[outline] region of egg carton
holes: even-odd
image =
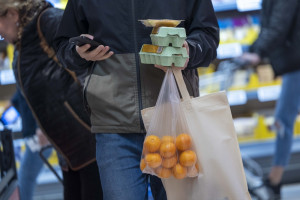
[[[183,20],[179,20],[163,19],[147,19],[143,20],[138,20],[141,22],[147,27],[160,27],[164,26],[171,27],[175,27],[179,25],[182,21],[185,21]]]
[[[162,47],[153,45],[145,44],[144,44],[139,54],[140,56],[141,62],[145,64],[153,64],[165,66],[172,66],[174,63],[174,66],[179,67],[184,67],[185,63],[189,56],[188,56],[186,48],[170,47]]]
[[[165,27],[160,27],[157,31],[153,29],[151,36],[150,34],[151,40],[153,45],[162,46],[163,46],[182,47],[184,42],[186,38],[186,32],[184,28]]]

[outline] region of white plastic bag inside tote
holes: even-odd
[[[156,104],[154,108],[150,123],[147,129],[147,134],[144,141],[143,150],[140,166],[141,170],[145,173],[151,174],[166,179],[173,176],[177,179],[181,179],[198,176],[202,172],[201,163],[201,158],[198,157],[195,150],[195,146],[192,138],[182,109],[181,102],[176,83],[171,69],[169,69],[164,78]]]
[[[162,180],[167,193],[168,200],[250,200],[251,198],[249,194],[246,181],[238,143],[233,123],[231,112],[225,92],[219,92],[201,97],[191,98],[189,95],[180,70],[176,68],[172,68],[174,74],[183,99],[181,103],[186,119],[189,130],[194,142],[196,152],[201,162],[203,175],[193,178],[189,178],[178,180],[172,177],[171,178]],[[142,110],[143,120],[147,130],[153,113],[153,108],[149,108]]]

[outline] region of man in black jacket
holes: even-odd
[[[269,59],[276,75],[283,75],[282,80],[283,80],[281,93],[276,105],[275,116],[276,123],[275,124],[277,134],[275,155],[273,161],[273,166],[270,172],[267,182],[280,199],[280,185],[285,166],[288,164],[291,150],[293,135],[293,127],[300,105],[300,58],[299,54],[300,50],[300,4],[298,0],[264,0],[262,5],[261,22],[261,31],[259,37],[250,49],[252,53],[246,53],[241,57],[256,66],[264,57]]]
[[[185,20],[180,24],[187,30],[187,38],[185,46],[189,51],[189,61],[182,72],[191,96],[199,96],[197,67],[206,66],[216,57],[216,51],[219,41],[219,29],[212,5],[211,0],[166,0],[162,1],[158,0],[147,1],[143,0],[118,0],[112,1],[96,0],[87,2],[82,0],[69,0],[57,34],[58,57],[64,65],[75,71],[91,69],[91,75],[85,79],[85,96],[91,112],[92,132],[96,133],[97,147],[97,158],[104,195],[104,199],[115,200],[120,199],[125,200],[144,199],[147,191],[147,176],[140,171],[139,166],[145,132],[142,121],[140,111],[145,108],[155,105],[164,75],[163,66],[144,65],[140,63],[138,54],[143,44],[151,44],[150,38],[151,28],[147,28],[137,20],[144,19],[170,19]],[[87,36],[102,44],[92,51],[88,51],[89,45],[78,47],[68,43],[69,38],[81,35],[88,34]],[[159,181],[156,189],[152,188],[155,199],[166,199],[165,194]]]

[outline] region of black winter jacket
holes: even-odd
[[[18,88],[14,95],[11,101],[13,105],[18,111],[20,114],[22,121],[22,136],[25,137],[31,137],[36,134],[37,125],[35,120],[32,114],[30,109],[27,104],[26,101]]]
[[[25,27],[22,36],[18,49],[19,53],[18,61],[14,67],[14,70],[17,82],[40,127],[45,133],[48,139],[63,156],[72,170],[77,170],[95,161],[95,139],[88,129],[90,123],[88,115],[85,111],[82,102],[82,88],[65,69],[61,67],[51,58],[50,59],[41,46],[41,40],[38,35],[37,26],[38,15]],[[56,32],[63,13],[63,11],[47,5],[47,10],[42,15],[40,21],[41,30],[50,48],[53,43],[53,39]]]
[[[199,82],[196,68],[202,66],[208,66],[216,56],[216,49],[219,43],[219,28],[212,5],[211,0],[115,0],[111,1],[101,0],[69,0],[57,34],[58,57],[65,66],[77,71],[84,70],[91,67],[92,63],[80,58],[76,51],[74,46],[68,43],[69,38],[86,33],[94,36],[94,40],[108,46],[115,54],[108,59],[97,62],[94,69],[86,82],[86,98],[91,111],[92,132],[99,133],[139,133],[144,132],[140,111],[145,108],[155,105],[164,75],[163,71],[155,68],[151,65],[141,64],[138,54],[143,44],[151,44],[150,36],[152,28],[146,27],[138,20],[145,19],[168,19],[185,20],[178,26],[185,27],[187,34],[187,40],[190,51],[190,58],[188,67],[183,72],[184,79],[191,96],[199,96]]]
[[[300,58],[299,54],[300,50],[300,0],[264,0],[262,5],[261,20],[261,30],[260,34],[258,38],[251,48],[251,51],[257,53],[262,57],[266,57],[270,59],[273,68],[276,75],[280,75],[296,70],[300,70]]]

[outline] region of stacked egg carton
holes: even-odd
[[[152,45],[148,44],[144,44],[139,54],[141,59],[141,62],[145,64],[153,64],[165,66],[172,66],[173,63],[177,67],[183,67],[188,57],[187,50],[183,46],[184,42],[186,38],[186,33],[184,28],[171,27],[167,27],[161,26],[163,27],[154,27],[150,36],[151,37]]]

